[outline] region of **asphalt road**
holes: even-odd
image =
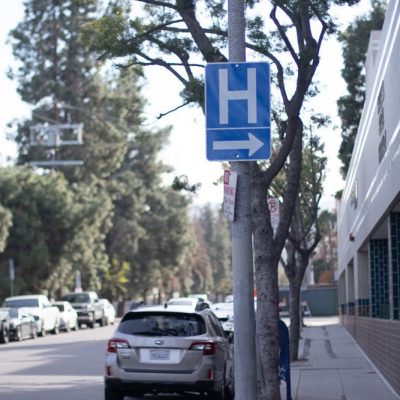
[[[76,332],[64,333],[57,335],[49,334],[43,338],[38,338],[34,340],[26,340],[22,342],[11,342],[5,345],[0,345],[0,400],[104,400],[103,387],[103,373],[106,344],[115,329],[116,325],[105,327],[98,327],[94,329],[84,328]],[[157,398],[164,400],[189,400],[189,397],[171,396],[164,395]],[[200,396],[191,396],[190,400],[199,400]],[[154,396],[147,396],[143,399],[150,399]],[[126,400],[134,400],[127,397]]]
[[[94,329],[85,328],[76,332],[62,333],[32,340],[26,340],[22,342],[14,342],[4,345],[0,345],[0,400],[104,400],[103,389],[103,373],[106,343],[111,336],[116,326],[98,327]],[[337,323],[337,316],[328,318],[305,318],[305,325],[310,326],[324,324]],[[201,396],[197,395],[189,396],[166,396],[158,396],[159,400],[200,400]],[[155,397],[146,395],[145,400]],[[124,400],[133,400],[133,398],[127,398]]]
[[[97,327],[93,329],[84,328],[76,332],[64,333],[57,335],[49,334],[43,338],[38,338],[34,340],[26,340],[22,342],[13,342],[0,346],[0,400],[15,400],[19,399],[40,400],[81,400],[86,399],[103,400],[103,387],[102,380],[106,341],[115,330],[115,326]]]

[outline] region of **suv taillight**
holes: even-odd
[[[112,353],[116,353],[117,351],[117,349],[123,349],[130,348],[129,342],[127,340],[123,339],[115,338],[113,338],[108,341],[107,352]]]
[[[216,352],[216,343],[212,341],[200,341],[196,342],[193,342],[190,348],[190,350],[198,350],[203,351],[203,354],[206,355],[214,355]]]

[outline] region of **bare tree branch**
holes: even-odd
[[[160,113],[157,117],[157,119],[160,119],[165,116],[169,114],[178,110],[179,109],[184,107],[190,103],[189,101],[186,102],[164,113]]]
[[[285,44],[293,59],[298,66],[299,63],[299,59],[293,47],[288,38],[284,29],[277,18],[276,15],[277,6],[275,4],[270,14],[270,17],[274,23],[278,30],[281,36],[281,37]]]
[[[152,5],[156,5],[169,8],[176,10],[177,10],[177,7],[172,4],[171,3],[157,0],[134,0],[143,3],[149,4]]]

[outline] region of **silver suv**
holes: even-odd
[[[231,333],[225,333],[219,321],[210,309],[198,311],[191,307],[171,306],[167,305],[135,309],[125,314],[112,338],[108,342],[105,369],[105,400],[123,400],[125,396],[141,396],[145,394],[199,392],[207,395],[207,399],[221,400],[230,398],[233,394],[233,347]]]

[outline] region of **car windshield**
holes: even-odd
[[[149,312],[136,312],[126,314],[118,327],[118,331],[125,334],[149,336],[195,336],[203,334],[206,332],[205,323],[201,316],[195,314],[175,313]]]
[[[90,298],[88,294],[80,293],[76,293],[78,294],[69,294],[64,296],[63,299],[64,301],[68,301],[71,303],[85,303],[90,302]]]
[[[64,310],[64,305],[62,304],[55,304],[55,305],[62,313]]]
[[[6,300],[2,306],[15,308],[24,307],[39,307],[39,303],[38,299],[33,299],[35,298],[29,299],[14,299]]]

